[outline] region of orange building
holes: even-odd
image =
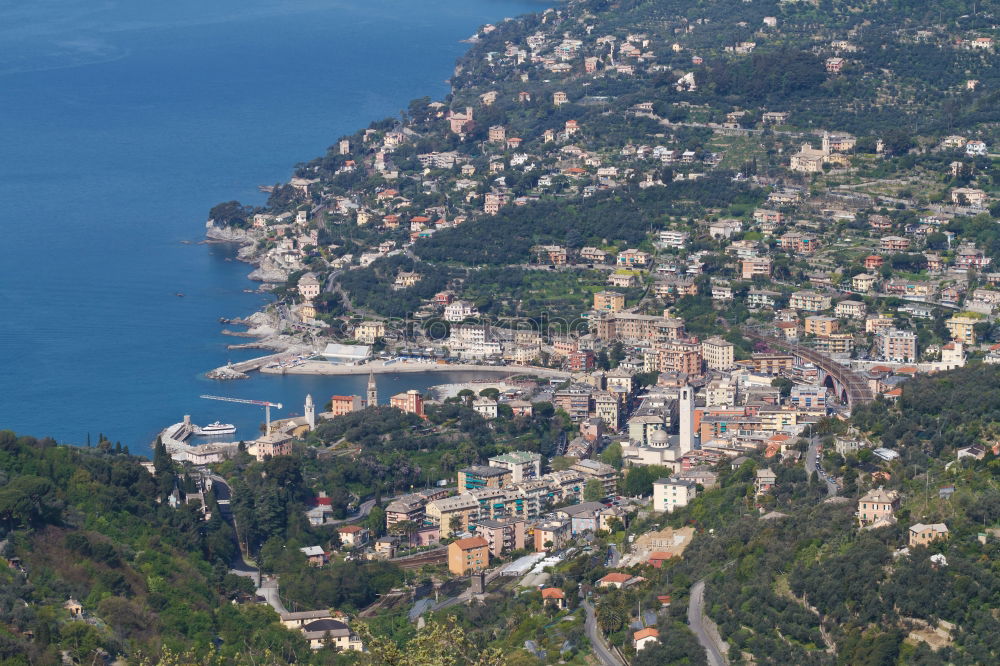
[[[425,416],[422,396],[419,391],[410,389],[404,393],[396,394],[390,398],[390,406],[400,409],[402,411],[415,414],[423,418]]]
[[[335,417],[358,411],[364,408],[364,400],[359,396],[348,396],[334,395],[331,399],[330,413]]]
[[[450,572],[456,575],[463,575],[469,572],[480,571],[488,567],[489,561],[489,551],[487,541],[481,537],[472,537],[458,540],[448,545],[448,560]]]

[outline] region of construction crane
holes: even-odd
[[[253,400],[219,396],[207,395],[200,395],[201,398],[206,399],[259,406],[263,406],[265,410],[266,425],[265,434],[270,434],[270,408],[283,409],[282,403],[274,403],[266,401]]]

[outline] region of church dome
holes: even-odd
[[[649,436],[649,445],[652,447],[662,448],[668,446],[668,435],[664,429],[658,429]]]

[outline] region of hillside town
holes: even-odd
[[[901,130],[820,123],[798,104],[739,108],[702,93],[724,85],[713,59],[749,58],[757,68],[771,66],[752,55],[804,28],[766,15],[743,42],[712,44],[710,19],[677,20],[667,29],[604,32],[564,9],[549,9],[529,24],[486,25],[456,69],[449,101],[415,100],[404,114],[338,140],[325,157],[299,166],[290,182],[269,187],[270,204],[261,211],[224,203],[212,210],[208,237],[240,241],[257,278],[279,297],[250,330],[280,352],[290,339],[309,352],[267,364],[261,372],[307,374],[370,373],[367,396],[332,396],[325,413],[307,403],[304,418],[281,421],[245,449],[259,461],[302,454],[318,442],[309,433],[323,423],[378,406],[375,373],[406,367],[506,368],[512,375],[489,389],[446,398],[410,391],[392,396],[389,406],[426,421],[430,412],[457,404],[498,433],[554,410],[564,421],[557,441],[532,451],[510,446],[384,504],[384,524],[336,527],[349,556],[446,565],[451,580],[472,579],[455,600],[487,599],[496,580],[521,579],[522,589],[541,589],[541,605],[568,613],[574,606],[560,572],[577,553],[592,553],[608,573],[578,591],[587,616],[611,604],[606,589],[654,593],[661,610],[620,612],[627,635],[609,621],[602,632],[587,618],[588,638],[601,664],[627,663],[659,637],[673,590],[649,582],[648,571],[681,559],[695,532],[668,519],[691,509],[701,495],[741,479],[749,489],[740,509],[769,522],[787,518],[775,502],[806,477],[826,503],[851,504],[854,530],[895,528],[902,495],[885,487],[904,451],[850,423],[852,410],[899,402],[909,381],[1000,359],[996,322],[1000,276],[994,269],[997,166],[990,132],[908,134]],[[812,86],[875,80],[864,50],[873,46],[863,27],[811,34],[811,48],[782,63]],[[991,37],[935,29],[897,36],[972,59],[994,52]],[[911,521],[894,557],[949,539],[947,523]],[[729,650],[710,619],[704,629],[689,611],[688,623],[710,659]],[[322,491],[306,513],[311,526],[339,523]],[[180,451],[177,460],[219,462],[239,452]],[[956,449],[957,460],[984,458],[991,448],[973,443]],[[312,546],[318,566],[344,555]],[[977,91],[981,79],[958,80],[956,90]],[[427,430],[446,437],[451,425],[436,419]],[[538,641],[526,640],[523,650],[545,660]],[[910,637],[932,646],[938,638],[915,631]]]
[[[453,71],[447,96],[417,98],[399,113],[337,138],[323,156],[298,164],[286,182],[259,185],[267,204],[219,203],[208,214],[207,241],[236,244],[267,302],[260,311],[220,320],[235,350],[268,350],[210,371],[196,381],[229,388],[251,376],[305,387],[290,405],[225,395],[200,396],[265,409],[259,433],[229,443],[234,424],[193,425],[190,415],[158,432],[148,461],[103,434],[79,447],[0,432],[0,662],[23,663],[257,664],[535,666],[979,664],[1000,662],[1000,392],[1000,177],[997,30],[991,8],[971,3],[714,2],[569,0],[556,7],[479,27]],[[438,385],[406,378],[440,372]],[[353,375],[358,383],[328,384],[326,378]]]

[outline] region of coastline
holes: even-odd
[[[469,364],[446,364],[413,362],[407,363],[400,362],[387,365],[379,363],[372,363],[357,365],[337,365],[324,361],[306,361],[297,365],[280,368],[262,368],[258,371],[265,374],[348,376],[354,375],[420,373],[431,372],[471,372],[497,374],[502,374],[510,376],[527,375],[556,378],[569,378],[571,373],[559,370],[526,366],[492,366]]]

